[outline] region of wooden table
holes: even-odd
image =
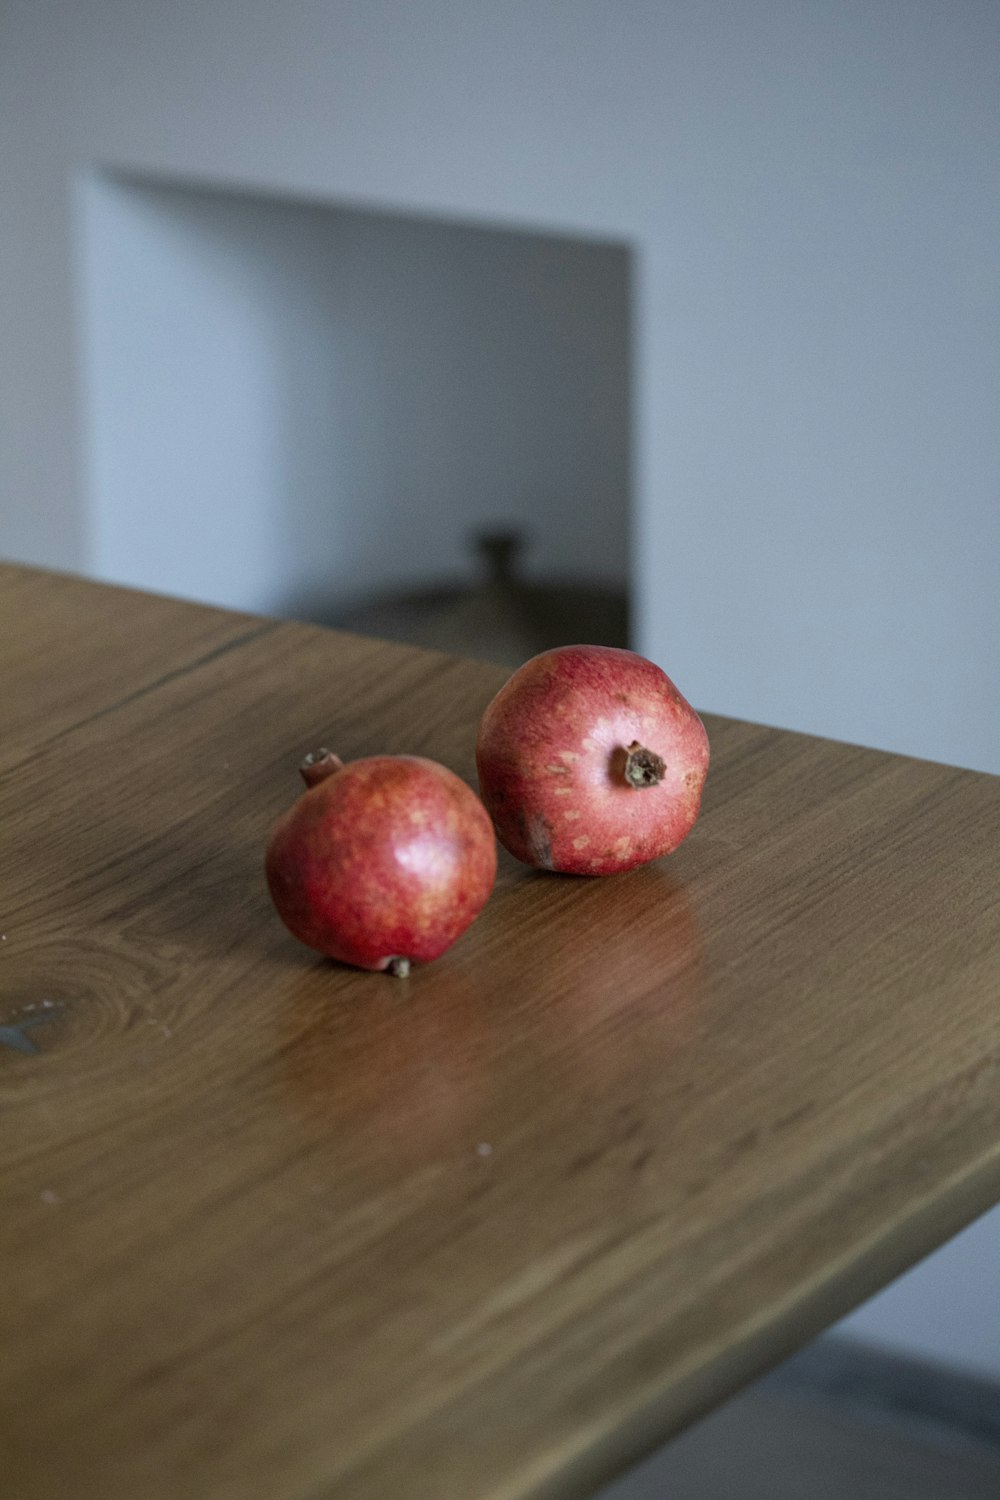
[[[410,750],[439,758],[472,781],[476,718],[505,673],[433,654],[12,568],[0,571],[1,849],[0,863],[0,1491],[7,1500],[489,1500],[580,1496],[795,1348],[1000,1197],[1000,782],[987,777],[708,715],[714,757],[701,822],[675,857],[629,875],[595,882],[535,874],[505,859],[489,908],[448,956],[403,981],[341,969],[295,944],[271,912],[260,862],[270,823],[296,794],[300,752],[327,741],[343,756]]]

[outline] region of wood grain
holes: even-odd
[[[497,1500],[581,1496],[817,1331],[1000,1197],[1000,784],[997,779],[708,716],[714,758],[699,826],[673,858],[622,877],[593,882],[534,874],[505,859],[488,909],[448,956],[402,981],[344,970],[296,946],[270,910],[260,868],[269,825],[294,795],[300,753],[324,741],[344,757],[402,749],[437,757],[472,782],[474,728],[503,671],[300,625],[260,621],[15,568],[0,573],[0,815],[0,1026],[35,1020],[32,1054],[0,1045],[0,1492],[11,1500],[387,1500]]]

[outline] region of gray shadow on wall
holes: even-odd
[[[513,531],[525,537],[520,584],[588,590],[595,601],[613,596],[624,615],[630,563],[631,461],[631,253],[628,246],[158,182],[102,178],[96,183],[89,272],[96,574],[143,586],[257,610],[327,621],[387,598],[477,587],[484,579],[470,539],[480,532]]]

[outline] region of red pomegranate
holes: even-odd
[[[309,756],[300,768],[308,788],[274,828],[266,852],[266,875],[274,906],[292,933],[309,947],[354,966],[406,975],[412,962],[436,959],[466,930],[487,902],[496,874],[496,846],[491,822],[477,796],[458,776],[436,762],[418,756],[373,756],[345,764],[325,749]]]
[[[481,792],[501,842],[514,856],[532,866],[573,874],[603,875],[630,869],[673,851],[689,833],[698,815],[709,758],[708,738],[701,720],[660,667],[631,651],[601,646],[577,645],[549,650],[529,660],[514,673],[486,709],[478,734],[477,761]]]

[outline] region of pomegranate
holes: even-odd
[[[307,789],[275,826],[266,853],[266,877],[276,909],[291,932],[306,945],[351,965],[406,976],[412,961],[429,961],[439,956],[467,929],[488,900],[496,872],[496,846],[490,820],[475,793],[451,771],[436,762],[418,756],[376,756],[345,763],[327,750],[309,755],[300,767]]]
[[[697,819],[709,758],[708,738],[701,720],[660,667],[631,651],[601,646],[573,645],[543,652],[519,667],[485,710],[476,745],[481,793],[500,840],[510,853],[529,865],[565,873],[603,875],[629,869],[675,850]]]

